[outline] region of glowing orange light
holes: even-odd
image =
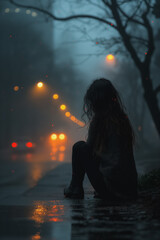
[[[55,146],[52,150],[53,153],[56,153],[58,150]]]
[[[62,222],[63,220],[64,219],[56,218],[50,218],[49,221],[54,222]]]
[[[53,97],[53,99],[57,100],[59,97],[59,95],[58,94],[54,94]]]
[[[64,153],[60,153],[59,156],[58,160],[61,162],[64,161]]]
[[[113,62],[115,59],[115,57],[111,54],[110,54],[106,56],[106,60],[109,62]]]
[[[44,84],[42,83],[44,82],[38,82],[37,85],[38,88],[42,88]]]
[[[31,153],[27,153],[26,158],[29,160],[32,156],[32,154]]]
[[[38,204],[34,210],[33,215],[31,218],[33,220],[37,222],[38,223],[44,223],[44,217],[46,216],[47,212],[47,208],[42,205]]]
[[[70,117],[71,113],[70,115],[70,112],[66,112],[65,115],[66,117]]]
[[[82,127],[86,126],[85,125],[85,123],[81,122],[78,124]]]
[[[59,150],[63,152],[63,150],[64,152],[66,148],[64,147],[66,146],[60,146]]]
[[[33,237],[32,235],[32,240],[40,240],[41,238],[40,233],[35,234]]]
[[[56,140],[57,139],[57,135],[54,133],[52,134],[51,135],[51,140]]]
[[[60,141],[61,140],[64,140],[66,136],[64,135],[66,134],[61,133],[59,136]]]
[[[30,148],[34,147],[33,146],[32,142],[27,142],[26,145],[26,147]]]
[[[61,110],[65,110],[66,109],[66,105],[62,104],[60,107]]]
[[[19,145],[15,142],[14,142],[11,144],[12,148],[15,148]]]
[[[19,86],[14,86],[13,90],[14,88],[14,91],[18,91],[19,90]]]
[[[77,120],[76,119],[75,116],[71,116],[70,120],[71,119],[73,121]]]

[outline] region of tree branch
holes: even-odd
[[[74,15],[62,18],[58,17],[57,17],[51,13],[46,10],[42,9],[38,7],[27,5],[23,5],[19,3],[17,3],[13,0],[9,0],[12,4],[18,7],[32,9],[36,10],[47,15],[53,19],[59,21],[66,21],[79,18],[86,18],[90,19],[97,20],[110,26],[117,30],[117,26],[113,25],[110,24],[112,23],[102,18],[100,18],[96,16],[86,14],[82,14]]]
[[[117,24],[117,28],[123,40],[124,44],[126,48],[130,54],[135,63],[139,70],[140,68],[141,70],[142,63],[139,58],[130,40],[130,38],[125,29],[122,23],[122,21],[119,14],[118,9],[118,7],[117,0],[111,0],[112,4],[111,8],[113,16],[114,17]]]
[[[101,1],[105,4],[104,5],[109,7],[110,9],[111,6],[108,2],[107,0],[103,0]]]
[[[129,21],[139,24],[143,26],[144,26],[143,22],[141,22],[134,18],[134,17],[136,14],[142,3],[142,0],[137,7],[134,13],[130,16],[127,14],[126,13],[123,9],[122,11],[122,9],[118,4],[117,6],[122,15],[128,20],[126,20],[125,29],[127,26]]]
[[[145,12],[143,13],[142,18],[144,22],[145,27],[147,31],[148,37],[148,51],[146,56],[144,62],[146,66],[150,66],[149,65],[151,61],[151,58],[154,52],[155,48],[154,41],[153,30],[148,20],[147,15],[148,14],[150,9],[150,5],[148,4],[147,3],[147,8]],[[146,0],[145,1],[146,3]]]
[[[138,41],[143,44],[148,48],[148,40],[137,36],[129,35],[130,39],[134,39]]]
[[[94,6],[106,12],[106,9],[98,4],[99,3],[95,3],[90,0],[88,0],[89,3]]]

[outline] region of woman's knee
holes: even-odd
[[[84,141],[80,141],[76,142],[73,146],[73,150],[76,150],[85,145],[87,143]]]

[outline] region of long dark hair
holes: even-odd
[[[126,113],[126,109],[122,102],[118,92],[111,82],[107,79],[101,78],[102,79],[95,80],[89,87],[84,97],[83,114],[82,116],[86,115],[90,122],[94,117],[96,120],[96,125],[95,127],[97,132],[95,142],[95,148],[100,150],[104,143],[107,132],[113,125],[118,135],[123,135],[126,139],[126,143],[134,145],[135,143],[135,136],[133,128],[129,119]]]

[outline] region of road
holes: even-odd
[[[68,158],[66,156],[66,152],[57,152],[56,154],[50,151],[47,151],[43,149],[38,149],[37,151],[33,152],[20,153],[12,152],[8,150],[1,151],[0,166],[0,202],[6,198],[10,198],[15,195],[23,194],[26,191],[36,186],[39,180],[46,175],[48,171],[53,170],[57,165],[61,163]]]
[[[1,153],[0,170],[0,239],[3,240],[75,240],[104,240],[108,239],[113,240],[118,240],[122,239],[131,240],[131,239],[138,240],[160,240],[160,221],[156,220],[149,220],[146,210],[139,202],[131,204],[117,205],[110,205],[102,200],[93,198],[93,190],[86,177],[84,184],[85,196],[84,200],[73,200],[65,199],[63,195],[63,189],[69,183],[71,176],[71,164],[66,162],[69,158],[69,154],[64,152],[57,152],[55,157],[55,152],[47,152],[39,149],[37,152],[24,154],[12,154],[7,151]],[[157,159],[141,159],[136,159],[138,171],[142,173],[157,166]]]

